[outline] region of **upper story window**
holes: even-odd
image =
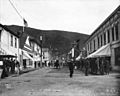
[[[104,33],[103,37],[104,35],[104,46],[106,43],[106,33]]]
[[[119,36],[118,31],[118,22],[115,26],[116,38],[117,41],[119,38],[118,34]]]
[[[87,46],[87,50],[89,51],[89,43]]]
[[[114,35],[114,27],[112,27],[112,41],[114,41],[115,40]]]
[[[17,48],[17,38],[15,38],[15,48]]]
[[[1,34],[2,30],[0,28],[0,42],[1,40]]]
[[[101,40],[101,47],[103,43],[102,36],[102,35],[100,36]]]
[[[11,44],[9,45],[13,46],[13,35],[11,35]]]
[[[92,42],[90,42],[90,53],[92,50]]]
[[[90,48],[90,42],[89,45],[89,51],[91,51]]]
[[[94,47],[94,51],[95,49],[95,39],[93,42],[94,46],[93,44]]]
[[[98,49],[100,46],[100,38],[98,36],[97,40],[98,38]]]
[[[107,30],[107,34],[108,44],[110,41],[110,32],[111,31]]]

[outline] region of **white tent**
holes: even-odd
[[[33,61],[35,60],[25,51],[23,51],[23,59],[31,59]]]
[[[82,53],[80,53],[80,55],[75,59],[78,60],[82,57]]]
[[[110,44],[105,45],[103,46],[93,53],[87,56],[87,58],[99,57],[106,56],[111,56],[111,53]]]

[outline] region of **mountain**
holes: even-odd
[[[25,33],[35,38],[36,38],[37,42],[38,41],[40,40],[40,36],[43,36],[43,47],[49,48],[54,52],[58,52],[58,54],[62,54],[70,51],[70,50],[72,46],[73,41],[75,41],[79,40],[80,49],[81,48],[82,48],[84,44],[84,41],[90,36],[86,34],[76,33],[78,32],[73,32],[58,30],[43,30],[27,27],[25,27],[24,30]],[[22,26],[12,25],[5,25],[12,31],[17,32],[21,32],[23,31],[23,27]]]

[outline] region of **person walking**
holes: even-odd
[[[101,60],[100,69],[100,74],[103,75],[104,75],[105,62],[104,56]]]
[[[20,73],[20,65],[18,61],[16,59],[15,63],[17,70],[17,75],[21,74]]]
[[[110,67],[110,63],[108,59],[106,57],[105,62],[105,66],[104,67],[106,75],[109,75]]]
[[[69,77],[70,76],[71,79],[73,77],[74,69],[74,65],[73,61],[69,61],[68,64],[70,73]]]
[[[85,76],[88,76],[89,69],[90,65],[90,63],[88,59],[86,59],[85,62]]]
[[[60,68],[59,67],[59,60],[56,60],[55,65],[56,69]]]
[[[97,60],[95,61],[96,65],[96,74],[99,74],[100,70],[99,72],[100,68],[99,69],[100,62],[100,58],[99,57],[95,59]]]
[[[12,58],[10,62],[11,64],[11,72],[12,74],[15,73],[15,63],[13,59]]]

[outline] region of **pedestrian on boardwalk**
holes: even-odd
[[[100,66],[100,74],[103,75],[104,75],[105,62],[105,58],[100,59],[102,60]]]
[[[105,62],[105,67],[104,65],[105,72],[108,76],[109,75],[110,67],[110,63],[108,59],[106,57]]]
[[[96,65],[96,74],[98,74],[100,69],[99,67],[100,65],[100,58],[99,57],[95,59],[97,60],[95,61]]]
[[[88,59],[86,59],[85,62],[85,76],[88,76],[90,65],[90,63]]]
[[[69,61],[68,63],[70,74],[70,78],[74,77],[73,76],[74,70],[74,62],[73,61]]]

